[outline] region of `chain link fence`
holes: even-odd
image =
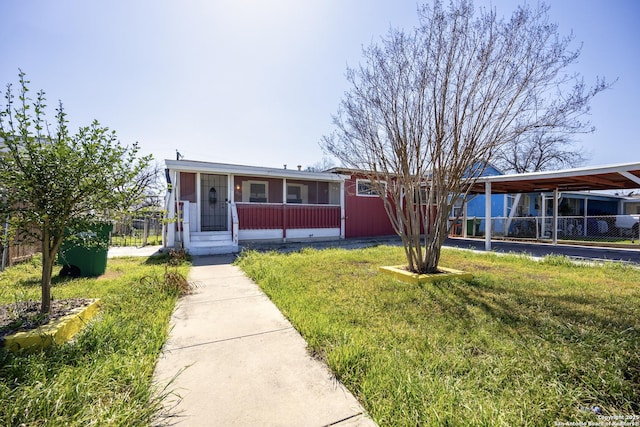
[[[558,216],[557,231],[558,240],[578,242],[593,242],[640,247],[639,215],[601,215],[597,216]],[[525,217],[500,217],[492,218],[492,238],[501,238],[531,240],[551,240],[553,236],[553,217],[541,217],[527,216]],[[475,217],[477,218],[468,218],[465,225],[462,219],[451,219],[451,236],[485,237],[486,222],[485,218]],[[466,226],[466,230],[462,227]]]
[[[114,222],[113,228],[110,238],[109,246],[135,246],[140,247],[150,245],[162,245],[162,237],[163,211],[152,211],[150,212],[132,213],[124,215]]]

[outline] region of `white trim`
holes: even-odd
[[[202,213],[201,207],[202,203],[201,196],[201,173],[196,172],[196,196],[197,216],[197,220],[195,226],[195,232],[202,232],[202,216],[201,211]]]
[[[341,228],[311,228],[309,229],[287,229],[287,240],[292,239],[307,239],[322,238],[333,237],[337,238],[341,236]]]
[[[283,229],[272,229],[250,230],[244,230],[240,229],[238,232],[238,238],[240,241],[253,240],[273,240],[277,239],[279,240],[283,239]]]
[[[330,172],[317,172],[299,171],[292,169],[283,169],[216,163],[187,160],[170,160],[168,159],[164,161],[167,168],[173,170],[210,173],[213,174],[231,174],[245,176],[250,176],[274,178],[286,178],[298,180],[321,181],[342,181],[346,179],[346,176]]]
[[[624,171],[620,171],[619,174],[630,180],[634,182],[640,186],[640,178],[636,177],[636,176],[628,172]]]
[[[610,165],[569,169],[550,172],[546,171],[506,175],[500,175],[484,177],[479,177],[476,182],[494,182],[515,181],[551,178],[576,177],[597,174],[618,173],[626,177],[623,173],[632,170],[636,170],[640,169],[640,163],[625,163],[627,164]]]

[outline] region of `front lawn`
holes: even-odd
[[[502,256],[444,249],[441,265],[473,272],[475,277],[470,283],[453,281],[419,286],[404,284],[377,272],[379,265],[395,265],[404,263],[402,248],[382,246],[360,250],[307,250],[291,254],[247,252],[237,261],[241,268],[256,281],[307,340],[312,353],[327,363],[336,376],[357,396],[375,421],[382,426],[470,426],[540,426],[574,422],[604,422],[602,417],[621,416],[640,423],[640,395],[640,269],[620,265],[578,266],[561,257],[550,257],[539,263],[516,255]]]
[[[109,258],[106,273],[102,277],[67,280],[55,279],[52,288],[52,296],[57,299],[80,297],[85,298],[100,298],[102,302],[101,313],[71,343],[41,351],[12,354],[0,348],[0,426],[58,426],[149,425],[160,406],[151,382],[154,368],[162,346],[167,337],[169,320],[178,294],[164,285],[164,260],[157,258]],[[39,276],[40,264],[36,257],[32,262],[13,267],[0,274],[0,306],[27,299],[40,300]],[[187,274],[188,263],[177,267],[180,273]]]

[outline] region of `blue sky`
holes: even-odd
[[[412,0],[96,0],[1,0],[0,5],[0,85],[17,82],[18,67],[27,73],[32,91],[46,90],[51,116],[59,98],[63,102],[73,129],[96,120],[116,131],[123,144],[139,141],[143,153],[153,154],[156,159],[174,158],[177,148],[187,159],[277,167],[315,164],[324,157],[318,141],[332,130],[331,115],[335,113],[342,95],[348,88],[345,76],[346,65],[355,66],[361,59],[361,47],[379,40],[391,26],[409,29],[417,24],[417,2]],[[573,31],[576,43],[584,43],[581,58],[576,68],[590,85],[599,75],[618,82],[593,100],[590,120],[597,129],[594,134],[579,136],[579,141],[590,156],[589,166],[640,161],[640,24],[640,0],[551,0],[551,20],[558,23],[563,34]],[[494,5],[500,14],[509,15],[517,2],[508,0],[476,1],[476,6]]]

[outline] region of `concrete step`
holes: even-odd
[[[231,232],[205,232],[191,233],[191,242],[206,242],[227,241],[231,241]]]
[[[230,254],[239,252],[238,244],[237,246],[230,242],[229,242],[226,244],[209,245],[207,246],[198,245],[194,246],[193,243],[188,250],[189,254],[194,255],[215,255]]]
[[[236,253],[239,251],[238,245],[233,243],[230,232],[225,231],[223,232],[207,232],[191,233],[189,252],[192,255],[212,255]]]

